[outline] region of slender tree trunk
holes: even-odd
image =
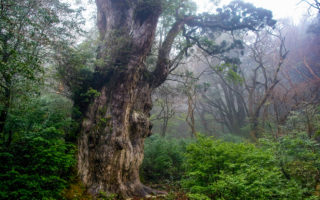
[[[8,144],[6,145],[10,144],[11,142],[11,132],[9,134],[8,139],[7,143],[5,140],[6,140],[6,136],[4,132],[5,125],[7,118],[9,110],[10,104],[10,91],[9,89],[5,89],[4,99],[3,106],[3,107],[0,113],[0,134],[3,134],[3,142],[5,142]],[[9,140],[10,142],[10,143],[8,143]]]
[[[282,129],[281,124],[277,124],[277,128],[275,137],[276,139],[280,137],[278,136],[282,136],[283,135],[282,131],[283,133]]]
[[[163,121],[161,129],[161,136],[163,137],[167,136],[166,135],[168,124],[169,119],[165,116],[163,119]]]
[[[3,106],[5,107],[1,110],[0,115],[0,133],[3,133],[5,125],[5,123],[7,116],[8,112],[8,108],[7,106]]]
[[[191,135],[192,137],[196,137],[197,134],[196,133],[195,123],[194,114],[195,107],[193,99],[193,96],[190,94],[188,94],[188,99],[187,101],[188,105],[188,109],[187,114],[186,121],[191,130]]]
[[[205,133],[209,134],[211,132],[208,125],[208,122],[205,116],[206,112],[204,110],[200,110],[198,111],[199,113],[199,118],[200,116],[201,123],[204,128]]]
[[[168,124],[169,120],[172,116],[169,103],[168,98],[168,96],[165,96],[165,101],[163,105],[163,117],[161,131],[161,136],[164,137],[166,136],[167,128],[168,128]]]
[[[307,106],[305,112],[306,119],[307,133],[309,138],[312,138],[314,132],[314,128],[312,123],[312,119],[311,119],[314,114]]]

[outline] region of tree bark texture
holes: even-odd
[[[101,84],[97,89],[100,95],[96,97],[86,111],[82,124],[82,130],[78,142],[78,171],[81,179],[91,194],[95,195],[102,192],[119,194],[122,198],[135,197],[141,197],[154,192],[154,191],[140,183],[139,168],[143,160],[145,138],[151,134],[150,111],[152,107],[151,94],[154,88],[160,84],[163,78],[157,82],[153,74],[146,69],[144,62],[151,49],[159,16],[161,12],[161,5],[150,5],[151,7],[140,6],[138,0],[127,1],[123,0],[96,0],[98,12],[98,26],[100,33],[101,44],[98,50],[98,59],[103,63],[96,67],[96,73],[98,73]],[[166,68],[168,52],[164,55],[158,67]],[[173,40],[166,44],[170,51]],[[164,71],[161,75],[166,76],[167,69],[163,69]],[[158,72],[163,71],[158,68]]]

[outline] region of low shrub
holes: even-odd
[[[0,199],[18,199],[22,200],[53,199],[61,199],[60,193],[67,185],[68,177],[75,163],[73,148],[72,146],[66,144],[61,137],[61,133],[54,128],[49,128],[37,133],[29,133],[16,141],[8,148],[1,147],[0,152],[0,159],[2,164],[0,166]]]
[[[163,138],[158,135],[154,135],[146,140],[145,145],[145,149],[144,160],[140,171],[141,179],[148,182],[155,182],[157,183],[165,181],[174,181],[179,180],[184,172],[183,166],[184,158],[184,154],[187,142],[182,140],[168,139]]]
[[[295,181],[286,179],[277,163],[276,158],[271,151],[261,149],[256,147],[252,144],[242,143],[236,144],[213,139],[200,136],[196,142],[188,145],[186,157],[186,176],[182,182],[183,187],[188,190],[190,199],[217,199],[221,200],[226,199],[241,200],[245,199],[250,200],[285,199],[299,200],[303,199],[303,191]]]
[[[63,189],[67,187],[69,180],[74,173],[75,159],[74,152],[75,146],[66,142],[70,128],[73,122],[71,119],[71,106],[70,101],[62,97],[53,95],[36,97],[30,101],[25,102],[10,111],[6,123],[5,131],[1,134],[0,151],[0,199],[11,200],[17,200],[62,199],[61,193]],[[11,140],[7,139],[5,143],[5,133],[10,133],[12,136]]]
[[[262,139],[260,142],[261,147],[268,151],[272,151],[276,159],[278,165],[285,176],[289,179],[294,179],[304,190],[304,196],[310,196],[314,194],[317,187],[320,183],[320,144],[315,140],[311,138],[305,133],[299,133],[287,135],[277,139],[276,141],[269,139]]]

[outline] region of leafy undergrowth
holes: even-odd
[[[144,160],[140,170],[141,180],[149,184],[155,183],[165,185],[174,183],[180,180],[184,173],[184,169],[183,164],[185,160],[185,155],[186,147],[189,142],[190,141],[171,139],[170,140],[157,135],[153,135],[145,141],[145,145]]]
[[[143,175],[142,179],[154,183],[157,181],[162,184],[149,184],[152,188],[167,191],[169,194],[165,197],[158,197],[157,199],[223,200],[230,199],[234,200],[238,199],[257,200],[277,199],[282,200],[307,200],[319,199],[318,191],[320,166],[320,148],[318,143],[312,139],[309,138],[303,133],[295,135],[283,137],[276,141],[267,139],[261,140],[259,145],[244,143],[232,143],[205,137],[200,135],[196,141],[185,143],[180,143],[155,136],[146,142],[146,147],[145,162],[142,167]],[[179,176],[174,176],[178,168]],[[170,156],[176,154],[180,156]]]
[[[165,139],[158,136],[153,136],[146,141],[145,159],[141,169],[141,178],[147,186],[159,191],[166,191],[168,194],[164,196],[151,196],[144,198],[133,198],[130,200],[137,200],[139,199],[150,200],[154,199],[163,200],[240,200],[244,199],[251,200],[267,200],[271,199],[282,200],[314,200],[319,199],[320,149],[319,144],[315,141],[306,137],[304,133],[299,135],[285,136],[276,141],[266,139],[260,140],[259,145],[244,143],[232,143],[201,136],[195,141],[189,141],[189,142]],[[75,184],[70,186],[65,196],[67,200],[91,200],[92,198],[85,191],[83,186]],[[95,199],[102,200],[112,200],[117,198],[114,196],[102,195]]]
[[[65,143],[61,137],[50,137],[53,135],[58,135],[60,132],[54,128],[49,128],[37,133],[30,133],[15,142],[8,149],[0,148],[0,160],[2,160],[2,164],[0,166],[0,199],[61,199],[60,192],[66,186],[70,172],[75,163],[73,147]]]

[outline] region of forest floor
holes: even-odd
[[[168,193],[164,195],[151,196],[151,195],[144,198],[133,198],[130,200],[142,200],[140,199],[147,200],[187,200],[189,199],[184,191],[181,190],[180,186],[168,183],[167,184],[163,183],[164,184],[146,184],[153,189],[163,192]]]

